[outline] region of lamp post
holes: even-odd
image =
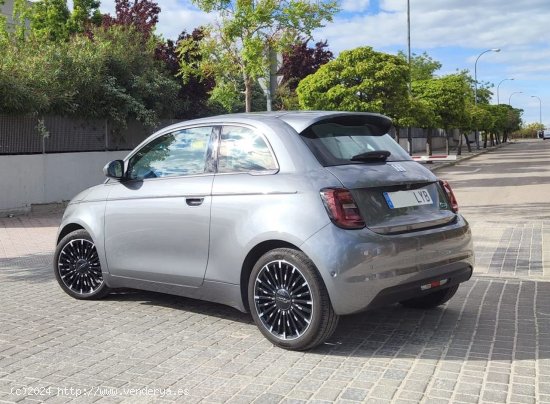
[[[501,80],[498,85],[497,88],[497,105],[500,105],[499,96],[499,90],[500,86],[504,81],[511,80],[515,80],[515,78],[506,78],[502,80]]]
[[[511,99],[514,94],[520,94],[524,92],[520,91],[519,92],[515,92],[511,93],[509,97],[509,101],[508,105],[512,106],[511,105]]]
[[[540,97],[532,95],[531,98],[537,98],[539,101],[539,119],[540,129],[543,130],[544,128],[542,126],[542,102]]]
[[[408,85],[408,96],[410,101],[412,94],[412,82],[411,84],[412,79],[411,74],[412,76],[411,65],[411,38],[410,31],[411,33],[410,14],[410,0],[407,0],[407,29],[408,51],[408,56],[407,58],[409,70]],[[412,135],[412,129],[409,123],[407,130],[407,148],[408,154],[412,156],[413,152]]]
[[[474,105],[478,106],[477,105],[477,63],[480,57],[484,54],[490,52],[500,52],[500,48],[493,48],[484,51],[479,54],[476,59],[474,66]],[[479,133],[477,129],[477,127],[475,133],[476,148],[480,150],[479,139]]]
[[[477,63],[480,57],[484,54],[490,52],[500,52],[500,48],[494,48],[483,51],[479,54],[476,59],[474,66],[474,86],[475,84],[474,93],[474,102],[476,106],[477,104]]]

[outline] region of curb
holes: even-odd
[[[455,161],[442,163],[435,163],[438,165],[431,167],[425,167],[434,172],[444,168],[456,165],[463,161],[471,159],[480,155],[492,152],[497,150],[503,147],[508,145],[515,144],[515,142],[506,142],[489,148],[477,151],[468,156],[460,157]]]

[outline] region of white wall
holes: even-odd
[[[114,152],[94,152],[29,155],[0,156],[0,214],[24,212],[29,211],[31,204],[40,204],[60,202],[69,200],[79,192],[91,186],[102,183],[105,179],[102,169],[107,162],[125,157],[129,152],[124,150]]]

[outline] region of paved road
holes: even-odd
[[[508,145],[496,151],[439,171],[437,175],[450,180],[457,192],[461,208],[473,226],[478,262],[476,274],[444,308],[430,311],[411,310],[396,306],[343,318],[330,343],[306,353],[289,352],[272,347],[261,335],[248,316],[225,306],[145,292],[118,294],[97,302],[75,301],[62,292],[52,276],[50,262],[59,214],[0,219],[0,402],[28,401],[129,402],[165,401],[204,402],[297,402],[310,401],[422,403],[462,402],[467,403],[550,403],[550,272],[545,245],[548,241],[550,187],[547,163],[550,159],[550,142],[538,141]]]

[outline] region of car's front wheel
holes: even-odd
[[[338,318],[333,309],[325,286],[312,261],[301,251],[285,248],[279,248],[265,254],[258,260],[251,273],[248,288],[248,298],[253,319],[265,337],[275,345],[283,348],[295,350],[307,350],[320,344],[330,337],[336,328],[338,322]]]
[[[57,280],[63,290],[72,297],[79,299],[98,299],[107,295],[110,291],[104,281],[99,258],[97,250],[94,242],[88,233],[84,230],[77,230],[68,234],[61,240],[57,246],[54,257],[54,272]]]
[[[427,309],[434,308],[443,304],[450,300],[454,296],[458,289],[459,285],[456,285],[451,287],[427,294],[427,295],[406,300],[400,302],[403,306],[413,308],[423,309]]]

